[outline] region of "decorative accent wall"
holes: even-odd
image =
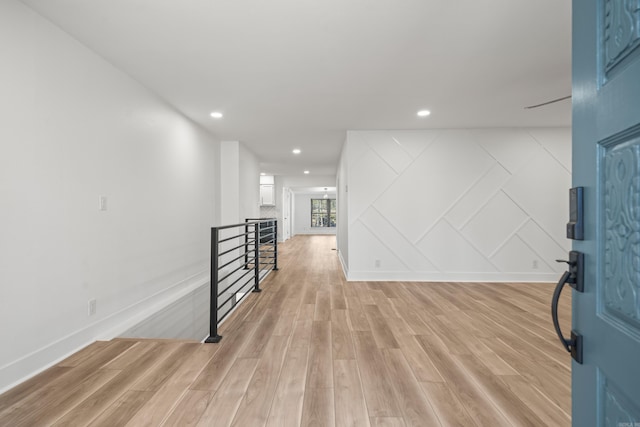
[[[339,217],[348,217],[348,256],[342,255],[350,280],[488,280],[555,281],[565,266],[555,264],[555,259],[566,257],[570,246],[565,236],[565,225],[568,220],[568,190],[571,185],[571,141],[569,128],[545,129],[503,129],[392,131],[349,131],[342,161],[346,161],[346,181],[343,176],[340,190],[346,193],[348,211]]]

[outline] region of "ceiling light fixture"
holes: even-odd
[[[421,110],[417,112],[417,115],[420,117],[425,117],[430,115],[432,113],[428,110]]]
[[[266,173],[262,172],[259,174],[262,176],[266,176]]]
[[[223,114],[219,112],[213,112],[209,115],[213,118],[218,119],[223,117]]]
[[[307,170],[306,171],[305,169],[304,174],[308,174],[311,172]]]
[[[301,150],[299,149],[294,149],[292,150],[293,154],[300,154],[301,152]]]

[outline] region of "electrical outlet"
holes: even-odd
[[[99,211],[107,211],[107,196],[102,195],[100,196],[99,197]]]
[[[375,268],[380,268],[381,264],[381,261],[378,259],[376,259],[375,262]]]
[[[91,316],[96,315],[97,303],[96,299],[90,299],[88,302],[88,315]]]
[[[538,269],[538,260],[534,259],[532,262],[532,268],[534,269]]]

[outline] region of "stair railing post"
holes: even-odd
[[[207,343],[218,343],[222,338],[222,336],[218,335],[217,327],[218,321],[218,290],[219,268],[219,231],[217,227],[213,227],[211,230],[211,261],[210,266],[211,270],[210,275],[210,336],[204,341]]]
[[[255,236],[256,234],[255,241],[254,265],[255,271],[254,276],[255,283],[253,292],[262,292],[259,286],[260,276],[260,258],[261,228],[261,222],[257,221],[255,225]]]
[[[244,254],[245,252],[244,259],[245,269],[248,269],[249,249],[248,243],[249,239],[249,224],[248,226],[249,219],[245,219],[245,224],[244,231],[245,229],[244,244]]]
[[[273,270],[277,271],[278,270],[278,266],[277,262],[278,258],[278,240],[277,242],[278,236],[278,221],[274,219],[274,266]]]

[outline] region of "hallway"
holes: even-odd
[[[548,309],[554,284],[423,283],[405,282],[345,282],[335,249],[335,236],[296,236],[280,246],[279,271],[271,274],[262,284],[263,293],[251,295],[219,329],[223,339],[219,344],[154,340],[115,339],[109,342],[97,342],[28,381],[0,396],[0,426],[160,425],[251,426],[565,426],[570,425],[570,357],[563,350],[554,333]],[[570,301],[566,297],[561,308],[561,324],[569,325]]]

